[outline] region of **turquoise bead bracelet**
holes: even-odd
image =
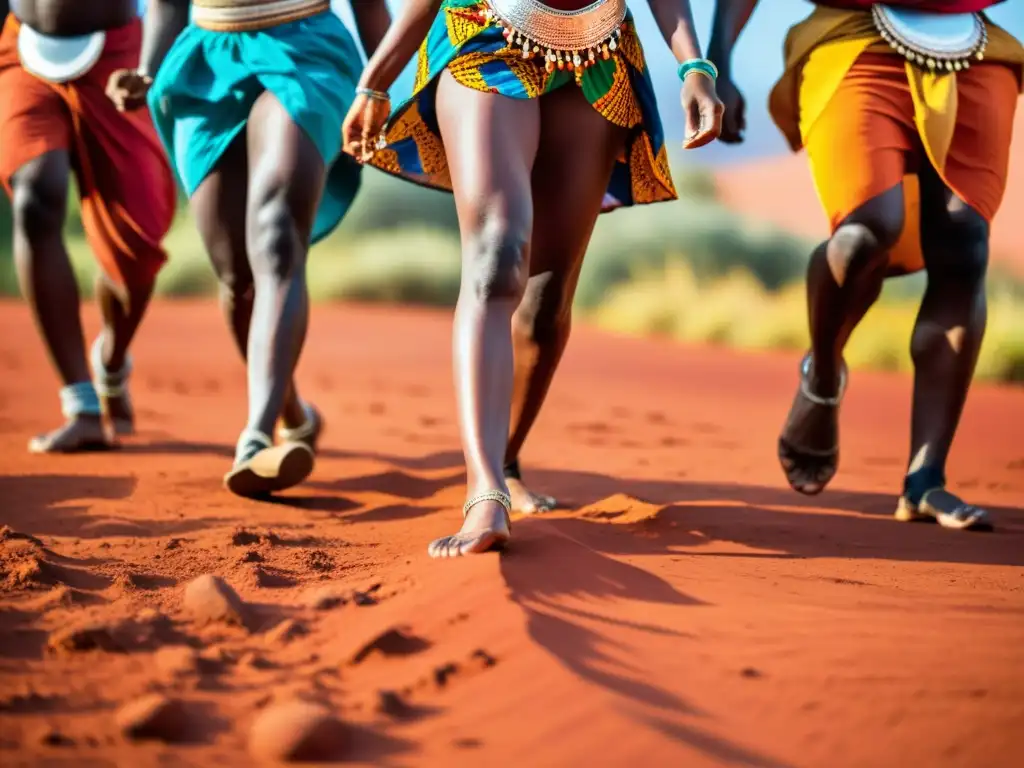
[[[714,63],[706,59],[690,59],[680,64],[677,71],[678,76],[681,81],[685,80],[686,76],[692,72],[698,72],[710,77],[713,81],[718,79],[718,70]]]

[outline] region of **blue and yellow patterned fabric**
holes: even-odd
[[[436,117],[435,104],[437,79],[446,68],[462,86],[519,99],[531,99],[569,85],[579,86],[588,102],[610,122],[629,129],[629,139],[613,172],[605,200],[605,209],[674,200],[677,196],[670,172],[653,87],[631,14],[627,16],[615,50],[606,50],[589,67],[547,67],[541,54],[524,60],[521,49],[508,44],[502,29],[486,13],[488,5],[478,0],[445,0],[420,49],[413,97],[396,109],[385,131],[386,147],[377,151],[370,163],[376,168],[429,187],[452,191],[451,180]]]

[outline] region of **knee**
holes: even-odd
[[[67,189],[63,184],[56,183],[43,177],[32,177],[15,181],[12,198],[12,212],[15,226],[18,232],[30,242],[61,236],[65,216]]]
[[[521,299],[527,283],[529,228],[501,217],[492,216],[482,218],[480,225],[471,237],[466,262],[464,283],[477,301],[484,303]]]
[[[564,343],[568,338],[571,328],[572,291],[564,276],[550,273],[535,277],[529,281],[522,300],[513,319],[514,329],[519,338],[539,347],[544,347]]]
[[[254,278],[268,278],[277,281],[286,281],[301,271],[304,266],[305,246],[300,237],[296,221],[284,197],[274,195],[256,207],[250,216],[250,223],[247,239],[250,264]]]
[[[250,297],[253,287],[251,275],[242,275],[234,270],[225,270],[218,273],[219,290],[222,301],[228,301],[233,304],[242,298]]]
[[[925,243],[925,260],[930,282],[945,281],[964,287],[976,287],[984,283],[989,259],[989,225],[985,218],[973,209],[964,206],[949,213],[947,218],[933,242]]]
[[[902,213],[873,217],[868,220],[846,222],[839,226],[830,239],[828,250],[829,262],[842,283],[847,274],[875,270],[885,269],[889,252],[899,240],[903,226],[903,218]]]

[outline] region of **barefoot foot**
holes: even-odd
[[[64,425],[49,433],[34,437],[29,441],[28,450],[34,454],[57,453],[69,453],[110,450],[115,447],[108,438],[103,425],[101,415],[81,414],[70,418]]]
[[[464,509],[464,524],[457,534],[439,538],[429,544],[428,553],[431,558],[451,558],[503,549],[511,537],[511,522],[509,516],[511,503],[507,494],[496,492],[480,495],[468,501]]]
[[[504,467],[504,478],[509,491],[512,511],[526,515],[539,514],[554,511],[557,506],[557,501],[553,497],[533,492],[527,487],[523,481],[518,459],[514,459]]]
[[[506,477],[506,483],[508,487],[513,511],[524,515],[541,514],[553,511],[557,508],[557,501],[553,497],[533,492],[519,479]]]

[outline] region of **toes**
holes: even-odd
[[[460,535],[449,538],[445,556],[449,558],[455,558],[463,555],[472,553],[472,547],[475,541],[475,537],[464,537]]]
[[[445,536],[431,542],[428,547],[428,555],[432,558],[442,558],[447,556],[447,548],[451,537]]]
[[[547,512],[554,511],[557,507],[557,500],[553,497],[544,495],[536,496],[538,510],[542,512]]]

